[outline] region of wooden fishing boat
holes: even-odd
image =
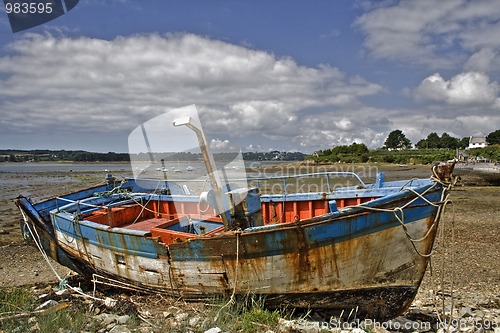
[[[382,319],[396,316],[405,311],[413,300],[424,275],[450,187],[452,165],[435,166],[431,178],[385,182],[382,172],[378,174],[374,184],[366,184],[354,173],[337,172],[248,179],[248,184],[262,184],[268,179],[284,182],[284,194],[267,193],[256,186],[225,191],[221,187],[205,194],[202,200],[174,181],[127,179],[119,181],[110,176],[105,184],[34,203],[29,198],[20,196],[16,202],[24,217],[23,230],[26,237],[31,239],[51,258],[93,281],[124,287],[169,294],[189,300],[222,295],[262,295],[269,307],[319,308],[358,311],[356,315]],[[326,191],[287,193],[287,182],[314,176],[325,179]],[[359,184],[355,186],[337,187],[330,186],[334,176],[353,176]],[[219,204],[227,205],[227,210],[217,210]]]

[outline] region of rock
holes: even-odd
[[[130,333],[132,332],[127,326],[123,325],[115,325],[110,331],[109,329],[109,333]]]
[[[162,314],[165,319],[172,317],[173,317],[173,313],[166,311],[165,310]]]
[[[126,324],[130,319],[131,317],[128,315],[123,315],[116,318],[116,320],[117,324],[120,325]]]
[[[148,333],[152,332],[152,328],[149,326],[145,327],[147,326],[142,326],[137,329],[136,328],[136,332],[144,333]]]
[[[38,306],[35,310],[41,310],[50,308],[58,304],[58,302],[53,300],[47,300],[47,301]]]
[[[304,327],[302,319],[301,321],[300,319],[298,323],[296,320],[287,320],[283,318],[280,318],[278,322],[280,326],[280,328],[279,332],[291,332],[298,331],[302,333],[302,332],[304,332],[299,329]]]
[[[210,329],[205,331],[204,333],[220,333],[223,331],[220,328],[216,327],[214,328],[210,328]]]
[[[189,319],[188,324],[191,327],[196,327],[199,323],[201,319],[200,317],[194,317]]]
[[[473,313],[471,308],[468,307],[464,307],[460,309],[459,312],[458,316],[461,318],[465,318],[473,316]]]
[[[109,314],[111,315],[106,316],[102,321],[102,325],[107,326],[111,324],[116,322],[118,317],[118,316]]]
[[[189,314],[185,312],[182,312],[178,314],[175,317],[175,321],[177,322],[181,322],[186,320],[189,316]]]
[[[106,313],[100,313],[102,314],[97,314],[93,316],[94,320],[97,321],[101,322],[106,318],[110,316],[110,314]]]

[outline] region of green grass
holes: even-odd
[[[264,299],[250,296],[245,299],[234,302],[229,302],[225,300],[214,300],[208,311],[205,315],[208,320],[200,328],[199,332],[204,332],[204,330],[214,327],[219,327],[224,332],[239,332],[243,333],[264,332],[277,329],[279,320],[285,313],[280,310],[270,310],[266,309]]]
[[[263,308],[261,304],[256,303],[249,309],[243,312],[240,318],[241,324],[241,328],[243,332],[257,332],[262,330],[264,332],[268,330],[276,327],[281,316],[280,312],[277,310],[271,311]]]
[[[7,319],[0,320],[0,329],[2,329],[6,332],[11,332],[19,327],[19,332],[25,332],[28,328],[27,318],[23,319],[8,319],[9,316],[29,311],[34,307],[35,300],[28,288],[15,288],[13,289],[0,289],[0,318],[7,318]]]
[[[244,333],[265,332],[269,330],[277,331],[279,319],[285,316],[285,310],[272,310],[266,309],[264,299],[248,296],[247,298],[232,302],[227,299],[215,299],[206,304],[194,314],[189,307],[181,311],[189,314],[182,320],[176,320],[175,317],[165,318],[159,317],[147,319],[155,326],[149,328],[151,332],[183,332],[190,331],[195,333],[202,332],[214,327],[219,327],[225,332],[237,332]],[[69,306],[59,311],[41,313],[35,314],[31,313],[40,303],[30,288],[24,288],[0,289],[0,319],[0,333],[17,333],[33,331],[34,326],[39,328],[34,331],[42,333],[63,332],[96,332],[103,328],[102,323],[95,319],[88,303],[77,300],[71,300]],[[129,314],[133,318],[126,326],[132,330],[140,326],[141,322],[134,314]],[[193,327],[189,327],[189,319],[199,317],[198,322]],[[17,314],[29,314],[20,318],[13,318]]]
[[[33,311],[39,304],[29,288],[24,287],[5,289],[0,289],[0,319],[0,331],[9,332],[26,332],[38,325],[40,333],[56,332],[60,329],[72,332],[80,332],[85,329],[92,332],[97,330],[91,320],[91,315],[85,306],[77,304],[72,304],[66,308],[56,312],[39,314],[32,314],[17,318],[15,316],[21,314],[28,314]]]

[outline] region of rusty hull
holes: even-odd
[[[28,217],[27,223],[38,230],[46,241],[45,250],[57,261],[86,276],[97,274],[144,290],[167,293],[190,300],[234,293],[242,297],[251,294],[264,296],[269,307],[321,308],[350,311],[355,308],[359,316],[383,319],[397,316],[408,308],[416,294],[426,269],[428,259],[416,253],[431,253],[441,209],[430,205],[410,191],[397,191],[362,205],[345,208],[301,221],[248,228],[242,231],[229,231],[194,237],[167,244],[149,232],[108,226],[85,220],[75,221],[75,214],[53,209],[49,220],[36,212],[36,208],[25,198],[19,198],[17,204]],[[440,202],[444,188],[429,181],[426,185],[413,189],[432,202]],[[400,207],[414,200],[405,210],[404,221],[408,234],[416,240],[428,234],[422,242],[412,243],[393,212],[374,210]]]

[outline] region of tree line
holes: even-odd
[[[91,152],[79,150],[75,151],[67,150],[0,150],[0,162],[51,162],[60,161],[83,162],[122,162],[126,163],[130,162],[130,155],[127,153],[119,153],[111,152],[105,153]],[[242,152],[244,160],[257,161],[270,161],[274,160],[295,161],[301,161],[305,159],[306,154],[299,152],[269,151],[271,152]],[[185,152],[179,152],[175,153],[140,153],[131,155],[134,161],[148,161],[152,158],[157,161],[163,159],[166,161],[198,161],[203,159],[201,153]],[[236,157],[236,153],[214,153],[214,159],[222,161],[231,161]]]
[[[390,132],[385,141],[383,147],[370,150],[366,145],[362,144],[354,143],[348,146],[336,146],[330,149],[320,150],[309,156],[305,159],[314,161],[319,163],[324,162],[340,162],[349,163],[372,162],[401,163],[412,163],[427,164],[437,161],[443,161],[455,158],[455,149],[466,149],[469,145],[469,137],[457,138],[451,136],[445,132],[440,136],[436,132],[431,133],[425,138],[418,141],[414,150],[412,143],[401,130],[395,130]],[[500,130],[493,131],[486,137],[487,147],[470,149],[467,152],[470,157],[480,157],[488,158],[495,161],[500,161]]]
[[[271,151],[267,152],[243,152],[243,159],[251,161],[269,161],[276,160],[293,161],[312,160],[316,162],[373,162],[406,163],[413,162],[425,164],[440,160],[446,160],[455,157],[455,148],[464,149],[469,146],[469,137],[455,138],[445,132],[440,136],[436,132],[431,133],[425,138],[418,141],[415,145],[416,150],[412,149],[413,145],[401,130],[395,130],[390,132],[381,148],[371,150],[364,144],[354,143],[348,146],[337,146],[324,150],[320,150],[309,156],[300,152]],[[101,153],[78,150],[14,150],[0,150],[0,162],[25,162],[29,161],[36,162],[62,161],[85,162],[130,162],[130,155],[126,153],[117,153],[113,152]],[[482,156],[500,162],[500,129],[486,135],[486,141],[489,146],[485,148],[468,150],[468,154],[475,157]],[[181,152],[173,154],[168,154],[164,157],[159,153],[153,153],[153,157],[156,161],[162,158],[168,161],[195,161],[203,159],[200,153]],[[147,161],[151,159],[151,155],[147,153],[133,155],[134,160],[142,160]],[[215,155],[218,160],[230,160],[235,157],[233,153],[226,153],[232,156]]]
[[[415,146],[418,149],[431,149],[435,148],[456,149],[456,148],[463,149],[467,148],[469,145],[469,137],[458,138],[450,136],[446,131],[440,137],[436,132],[432,132],[424,139],[418,141]],[[384,148],[391,149],[409,149],[413,146],[411,142],[401,130],[395,130],[390,132],[384,143]],[[496,130],[486,136],[486,142],[490,145],[500,144],[500,130]]]

